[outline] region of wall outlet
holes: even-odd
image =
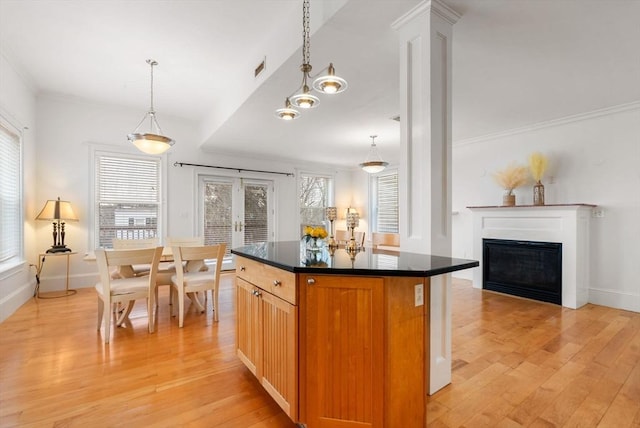
[[[416,284],[414,287],[415,305],[416,307],[421,306],[424,304],[424,291],[423,284]]]
[[[605,217],[605,213],[604,209],[596,209],[592,210],[592,217],[596,218],[600,218]]]

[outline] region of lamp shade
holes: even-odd
[[[48,200],[43,208],[36,218],[38,220],[57,220],[74,221],[78,221],[78,219],[74,212],[70,202],[66,201],[61,201],[59,196],[57,200]]]
[[[149,133],[132,133],[127,136],[128,140],[138,148],[142,152],[153,155],[161,154],[168,150],[174,143],[172,139],[161,135]]]

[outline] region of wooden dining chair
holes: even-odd
[[[400,247],[400,238],[399,234],[395,233],[390,233],[372,232],[372,248],[378,248],[379,246],[386,247]]]
[[[158,269],[156,292],[156,305],[158,301],[158,286],[171,286],[171,277],[176,274],[175,262],[172,252],[173,247],[190,246],[204,246],[204,237],[200,236],[195,237],[167,237],[165,240],[165,246],[164,255],[168,262],[161,262]],[[190,265],[186,270],[193,270]],[[171,294],[169,304],[172,305]],[[207,269],[203,262],[203,269]]]
[[[336,242],[340,245],[346,245],[350,239],[350,235],[349,231],[345,230],[335,230],[335,238]],[[354,234],[354,238],[359,248],[363,248],[365,241],[365,232],[355,231]]]
[[[172,248],[176,270],[176,274],[171,277],[171,299],[173,303],[171,315],[175,316],[175,304],[177,300],[179,328],[182,328],[184,323],[184,298],[186,294],[200,312],[205,312],[207,301],[206,294],[210,289],[212,296],[212,303],[214,314],[214,321],[219,321],[218,306],[219,283],[223,260],[227,244],[222,243],[217,245],[201,246],[178,246]],[[196,263],[215,259],[215,269],[202,270]],[[199,301],[198,292],[204,292],[204,304]]]
[[[126,308],[116,320],[116,325],[120,326],[128,317],[137,299],[147,299],[148,329],[151,334],[154,330],[154,306],[155,286],[157,267],[162,254],[162,247],[145,249],[115,250],[97,249],[95,253],[100,277],[100,281],[95,286],[98,298],[98,331],[104,319],[104,342],[109,344],[112,311],[110,309],[113,305],[118,303],[127,304]],[[150,266],[149,274],[144,276],[135,276],[124,278],[112,278],[111,271],[114,267],[126,265],[139,265],[145,264]]]

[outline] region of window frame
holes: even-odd
[[[12,246],[11,255],[5,260],[0,260],[0,273],[10,272],[15,268],[25,263],[24,252],[24,187],[24,138],[23,131],[3,116],[0,115],[0,127],[9,135],[9,139],[17,145],[17,149],[18,167],[15,176],[9,177],[8,184],[15,185],[17,198],[17,212],[15,216],[16,224],[11,225],[16,231],[16,239]],[[4,167],[0,174],[6,174]]]
[[[149,161],[154,161],[158,163],[158,202],[157,235],[161,243],[165,237],[166,225],[167,211],[166,204],[166,168],[167,163],[166,156],[158,155],[146,155],[136,151],[123,149],[121,150],[115,149],[111,146],[96,145],[91,145],[90,166],[90,198],[89,215],[90,221],[88,237],[88,248],[92,251],[98,249],[99,239],[98,235],[99,231],[99,213],[96,187],[97,185],[97,173],[98,161],[101,156],[130,159],[135,159]]]

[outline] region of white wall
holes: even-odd
[[[502,191],[490,175],[513,161],[526,164],[529,153],[540,151],[550,158],[549,169],[542,181],[545,186],[545,200],[546,204],[563,203],[582,203],[597,204],[606,216],[591,219],[591,286],[588,300],[593,303],[640,312],[640,204],[640,102],[554,121],[499,135],[453,144],[453,211],[459,213],[453,217],[453,257],[478,258],[472,252],[472,215],[466,206],[502,205]],[[532,183],[515,190],[517,204],[532,204]],[[457,276],[470,279],[471,271],[462,271]]]
[[[15,128],[23,129],[22,142],[23,164],[23,192],[24,198],[23,213],[31,213],[35,208],[35,194],[31,189],[35,188],[35,141],[36,137],[35,114],[35,97],[29,83],[22,79],[19,74],[10,64],[3,55],[0,55],[0,115]],[[24,246],[23,250],[25,262],[7,271],[0,272],[0,323],[33,295],[35,283],[35,271],[28,263],[36,260],[32,256],[37,248],[34,231],[34,219],[30,216],[25,216],[24,229]]]

